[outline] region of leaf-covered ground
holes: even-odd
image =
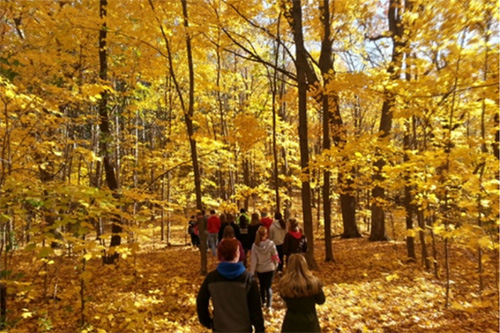
[[[19,263],[16,267],[17,281],[8,283],[9,290],[8,307],[8,332],[207,332],[198,322],[195,310],[195,297],[203,278],[200,274],[200,251],[186,245],[166,246],[156,244],[144,248],[136,254],[120,260],[116,266],[103,266],[97,258],[86,263],[86,272],[83,276],[85,308],[82,319],[81,285],[81,262],[68,256],[57,257],[46,267],[26,254],[16,257]],[[445,309],[445,277],[435,278],[433,273],[426,273],[419,264],[405,264],[406,254],[405,244],[392,242],[372,243],[364,239],[348,240],[335,239],[334,244],[335,263],[324,263],[323,244],[316,239],[315,252],[320,269],[315,272],[325,282],[326,304],[317,307],[323,332],[499,332],[498,291],[498,262],[494,257],[485,263],[485,277],[486,289],[481,299],[478,294],[478,279],[475,269],[475,254],[454,247],[451,252],[451,306]],[[272,312],[265,312],[266,328],[270,333],[279,331],[285,310],[275,280],[274,308]],[[214,269],[217,263],[209,254],[209,270]],[[443,266],[440,261],[440,272],[444,276]]]

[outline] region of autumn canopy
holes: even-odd
[[[204,331],[197,321],[194,303],[202,277],[217,264],[206,250],[203,236],[200,252],[188,246],[187,221],[203,209],[236,214],[241,207],[250,212],[279,212],[299,220],[309,244],[306,262],[325,283],[326,303],[317,309],[324,331],[357,332],[401,332],[498,331],[499,199],[499,2],[491,0],[313,0],[129,0],[0,0],[0,283],[1,330],[12,332],[145,332]],[[275,312],[266,314],[266,327],[271,331],[279,330],[285,309],[279,301]]]

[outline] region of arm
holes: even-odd
[[[280,263],[280,261],[279,256],[277,251],[276,246],[273,241],[271,251],[272,261],[276,264]]]
[[[207,279],[206,277],[200,289],[196,300],[197,312],[200,323],[204,326],[208,328],[212,328],[212,319],[208,308],[209,306],[210,293],[209,292]]]
[[[307,239],[304,235],[303,238],[304,236],[303,241],[303,251],[304,253],[307,252],[308,248]]]
[[[275,237],[274,239],[275,235],[274,236],[275,232],[273,224],[271,224],[271,226],[269,230],[269,236],[268,238],[274,242],[275,241]]]
[[[255,273],[255,272],[257,261],[257,255],[255,249],[255,244],[252,245],[251,254],[251,261],[250,272],[253,276]]]

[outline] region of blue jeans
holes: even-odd
[[[218,240],[218,233],[209,233],[208,236],[208,245],[212,252],[212,256],[216,256],[216,252]]]

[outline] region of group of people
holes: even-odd
[[[216,269],[207,275],[200,289],[197,299],[197,312],[201,324],[215,332],[253,332],[261,332],[265,331],[262,307],[271,310],[273,297],[272,285],[275,275],[281,276],[279,283],[280,294],[288,307],[282,326],[282,332],[319,332],[320,328],[314,304],[323,304],[325,300],[321,282],[309,270],[304,255],[307,250],[307,239],[302,233],[297,220],[289,218],[288,225],[278,211],[272,220],[264,209],[261,214],[253,213],[250,218],[244,208],[239,214],[236,218],[231,214],[221,214],[219,217],[213,209],[207,219],[197,219],[199,224],[206,220],[207,240],[210,251],[220,261]],[[212,299],[213,313],[209,313],[209,299]],[[251,264],[247,264],[249,256]]]

